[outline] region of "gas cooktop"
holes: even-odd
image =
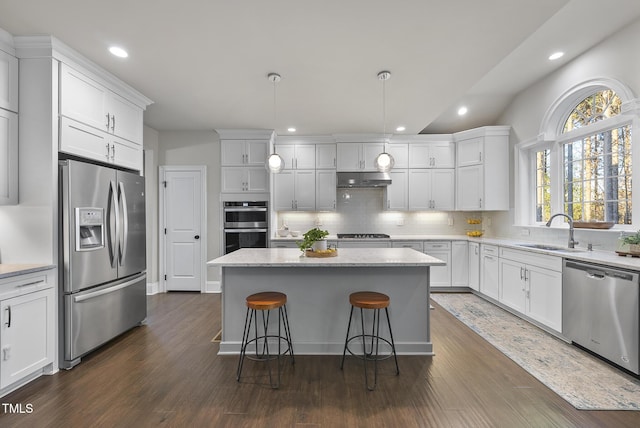
[[[360,233],[356,234],[337,234],[338,239],[381,239],[390,238],[390,236],[386,234],[364,233]]]

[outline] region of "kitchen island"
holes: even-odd
[[[349,294],[358,291],[377,291],[387,294],[390,298],[389,312],[398,354],[431,355],[433,350],[430,334],[429,313],[429,267],[444,265],[443,261],[409,248],[340,248],[336,257],[317,258],[303,257],[298,249],[283,248],[251,249],[241,249],[208,262],[208,266],[221,266],[222,314],[222,335],[219,354],[239,354],[246,311],[245,298],[251,294],[264,291],[279,291],[288,295],[287,307],[295,354],[342,354],[350,309]],[[381,325],[382,332],[386,335],[385,326]]]

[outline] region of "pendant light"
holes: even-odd
[[[385,148],[383,144],[383,152],[378,155],[375,160],[374,165],[377,170],[381,172],[389,172],[393,168],[394,164],[394,160],[393,156],[385,151]],[[378,73],[378,79],[382,81],[382,99],[383,133],[383,139],[385,145],[386,143],[386,93],[385,82],[390,78],[391,74],[389,71],[382,71]]]
[[[266,161],[265,165],[268,171],[272,173],[280,173],[284,168],[284,161],[282,157],[275,152],[276,132],[276,84],[281,80],[281,76],[276,73],[269,73],[267,77],[273,85],[273,113],[274,117],[273,122],[274,129],[273,148],[273,152],[268,157]]]

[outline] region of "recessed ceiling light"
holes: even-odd
[[[463,106],[458,109],[457,114],[461,116],[465,115],[468,111],[468,108],[465,106]]]
[[[555,60],[561,58],[564,54],[564,52],[560,52],[560,51],[552,54],[547,58],[550,60]]]
[[[295,132],[296,132],[296,128],[292,127],[289,127],[287,130],[287,131],[292,133]]]
[[[115,56],[122,58],[127,58],[128,56],[128,52],[122,48],[120,47],[115,46],[111,46],[110,48],[109,46],[109,52]]]
[[[404,126],[398,126],[396,129],[397,132],[401,132],[406,130],[406,127]]]

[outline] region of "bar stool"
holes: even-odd
[[[377,361],[389,358],[393,355],[395,361],[396,371],[396,375],[399,375],[399,370],[396,352],[388,311],[390,300],[388,296],[382,293],[366,291],[351,293],[349,299],[351,306],[350,316],[347,331],[341,364],[340,368],[343,369],[344,362],[347,350],[352,355],[362,359],[364,363],[365,385],[369,391],[373,391],[377,383]],[[350,337],[350,330],[353,313],[355,307],[360,308],[361,324],[361,333]],[[390,341],[380,336],[380,309],[385,308],[385,310],[390,337]],[[363,309],[374,309],[371,334],[365,334],[364,319],[364,314]],[[354,354],[348,346],[351,341],[359,338],[362,340],[362,356]],[[367,370],[367,361],[373,360],[374,368],[374,375],[373,386],[369,385]],[[391,348],[391,352],[389,355],[379,356],[379,341],[386,342]],[[366,338],[371,338],[371,343],[369,353],[366,349]],[[374,352],[374,340],[375,342],[375,355]]]
[[[266,362],[268,369],[270,386],[275,389],[279,388],[280,382],[280,357],[288,353],[291,357],[292,366],[295,362],[286,306],[287,298],[286,294],[278,292],[261,292],[247,296],[246,301],[247,308],[240,354],[237,370],[237,379],[239,383],[248,344],[255,344],[255,356],[247,356],[247,358],[257,361]],[[271,309],[278,309],[278,334],[268,334],[269,318]],[[270,360],[277,359],[277,383],[273,383]],[[278,343],[277,353],[272,354],[269,348],[269,339],[275,339]],[[258,318],[257,311],[262,311],[262,335],[258,334]],[[254,337],[249,339],[252,320],[254,323]],[[282,350],[281,345],[282,341],[286,341],[286,349]],[[284,337],[282,334],[281,327],[284,327]],[[261,347],[258,342],[262,342]]]

